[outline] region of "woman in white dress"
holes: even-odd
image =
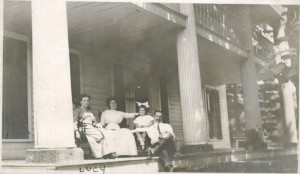
[[[137,115],[139,114],[135,113],[125,113],[121,111],[117,111],[117,102],[116,98],[112,97],[110,97],[106,100],[106,104],[109,109],[103,112],[101,116],[101,120],[100,123],[107,131],[108,129],[110,133],[109,133],[112,138],[114,143],[112,145],[115,150],[117,155],[120,156],[133,156],[137,155],[137,151],[136,144],[134,137],[132,133],[129,129],[124,128],[120,128],[119,124],[121,123],[124,118],[133,118]]]
[[[90,146],[94,158],[103,158],[101,157],[110,158],[114,158],[116,157],[115,152],[116,152],[112,145],[110,144],[113,144],[111,137],[107,134],[105,129],[98,123],[97,124],[96,119],[90,109],[89,105],[91,97],[89,95],[85,94],[81,94],[79,99],[80,103],[80,107],[75,109],[73,115],[74,126],[75,134],[75,138],[78,140],[82,138],[79,132],[78,127],[85,129],[85,131],[84,132]]]

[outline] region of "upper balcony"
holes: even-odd
[[[180,13],[180,8],[179,3],[156,3],[154,4],[160,5],[164,7],[172,10],[178,13]]]
[[[244,34],[245,28],[245,26],[243,20],[224,8],[220,5],[212,4],[195,4],[195,16],[197,25],[198,25],[203,28],[207,29],[218,35],[222,37],[228,41],[235,44],[236,45],[246,48],[246,35]]]
[[[211,4],[195,4],[195,17],[197,26],[203,29],[203,31],[208,31],[209,35],[214,35],[219,38],[222,38],[222,41],[226,43],[224,47],[227,45],[231,45],[232,47],[237,46],[231,50],[239,54],[240,52],[243,57],[247,56],[246,51],[251,48],[247,48],[246,33],[245,35],[246,28],[245,23],[241,17],[238,16],[239,12],[234,13],[225,8],[221,5]],[[253,49],[255,56],[261,60],[266,63],[270,63],[274,54],[274,45],[271,41],[254,29],[252,32],[252,37]],[[214,42],[222,46],[220,39],[216,40]]]

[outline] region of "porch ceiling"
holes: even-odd
[[[31,35],[31,2],[8,1],[4,1],[4,28],[6,31],[10,31],[29,36]]]
[[[284,9],[279,5],[251,5],[250,8],[251,12],[251,16],[252,24],[268,23],[272,23],[274,21],[280,19],[280,16]]]
[[[241,83],[241,77],[240,62],[244,60],[244,58],[236,54],[231,51],[226,49],[199,36],[198,39],[198,45],[200,65],[202,83],[205,85],[214,85],[212,86],[218,85],[236,83]]]
[[[129,42],[134,42],[159,33],[171,32],[169,31],[179,28],[176,25],[166,21],[142,9],[131,3],[117,3],[95,2],[67,2],[67,11],[69,38],[70,43],[75,43],[86,44],[94,46],[99,46],[109,44],[115,44]],[[5,1],[4,12],[4,26],[6,31],[11,31],[30,36],[32,28],[31,25],[31,2],[27,2]]]
[[[69,37],[71,42],[84,43],[98,46],[103,44],[124,42],[128,40],[135,40],[150,34],[158,30],[159,29],[163,29],[167,27],[165,22],[163,20],[159,20],[153,16],[145,13],[141,10],[134,8],[134,5],[130,3],[90,3],[70,2],[67,4],[68,8],[68,15]]]

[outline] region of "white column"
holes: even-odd
[[[247,47],[249,50],[247,60],[241,63],[241,67],[242,83],[243,89],[244,107],[246,126],[247,129],[256,128],[260,128],[262,127],[261,120],[261,116],[259,102],[258,93],[258,89],[256,73],[255,56],[253,55],[252,34],[252,29],[250,15],[249,7],[247,5],[244,10],[244,15],[246,31],[245,32],[246,37]]]
[[[3,114],[2,116],[3,110],[2,112],[3,106],[2,108],[3,104],[3,41],[4,33],[3,35],[4,27],[3,17],[4,11],[4,0],[0,0],[0,128],[2,131],[2,120]],[[1,138],[0,149],[2,149],[2,132],[0,135]],[[0,161],[2,161],[2,153],[0,156]]]
[[[178,65],[179,73],[180,90],[181,102],[182,116],[184,139],[184,143],[187,145],[193,145],[205,143],[207,142],[207,128],[206,130],[207,120],[206,115],[204,114],[202,97],[201,82],[200,69],[198,53],[197,39],[194,10],[193,4],[180,4],[180,11],[184,14],[188,16],[186,23],[186,28],[179,31],[177,38]]]
[[[287,142],[296,143],[298,142],[298,138],[296,124],[296,117],[295,110],[297,106],[296,92],[296,88],[293,82],[289,80],[288,82],[282,84],[283,101],[284,105],[285,120],[286,128],[286,138]]]
[[[76,147],[74,141],[71,91],[70,68],[69,54],[68,33],[67,23],[66,4],[65,0],[32,0],[32,32],[33,54],[33,88],[35,131],[35,148],[61,148]]]

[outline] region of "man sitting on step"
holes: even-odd
[[[150,127],[151,131],[148,132],[148,136],[150,137],[152,146],[151,148],[148,148],[148,154],[149,156],[158,155],[159,157],[160,162],[164,168],[164,171],[172,172],[175,168],[171,163],[170,159],[174,154],[176,150],[175,147],[174,138],[175,140],[175,135],[173,132],[172,126],[166,123],[162,123],[162,119],[163,115],[161,111],[157,110],[154,113],[154,117],[155,123]]]

